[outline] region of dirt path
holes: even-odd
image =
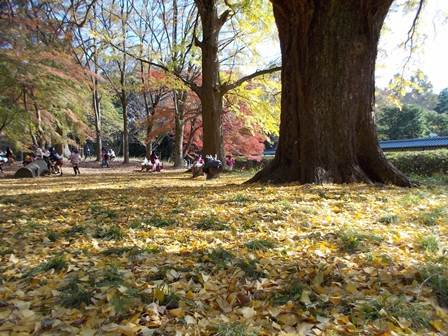
[[[93,160],[86,161],[82,161],[80,167],[81,175],[93,175],[116,174],[135,173],[140,172],[140,160],[132,160],[129,164],[124,164],[119,160],[112,161],[110,164],[110,168],[101,168],[100,163]],[[3,167],[4,173],[2,176],[0,173],[0,178],[12,178],[17,170],[22,167],[21,163],[16,163],[9,165]],[[73,169],[71,165],[68,160],[64,160],[63,170],[63,174],[69,176],[74,174]],[[169,163],[164,163],[165,171],[172,171],[181,172],[186,170],[184,169],[173,169]],[[142,172],[142,174],[151,174],[151,172]],[[58,177],[57,175],[52,177]]]

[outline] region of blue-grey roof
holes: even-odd
[[[438,148],[448,147],[448,136],[441,137],[437,137],[421,138],[411,139],[379,141],[380,147],[384,150],[392,150],[415,149]],[[276,150],[274,149],[264,150],[264,156],[275,155]]]
[[[433,148],[448,147],[448,137],[432,137],[428,138],[422,138],[410,139],[396,140],[380,141],[380,147],[384,150],[399,149],[422,148]]]

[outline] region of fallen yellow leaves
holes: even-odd
[[[443,335],[448,330],[446,304],[443,300],[444,268],[447,262],[442,250],[447,247],[448,224],[444,209],[448,203],[447,187],[404,189],[358,185],[346,186],[249,186],[240,184],[249,176],[233,174],[214,181],[192,180],[186,175],[165,173],[156,176],[128,175],[89,176],[80,178],[49,178],[16,181],[0,180],[0,189],[5,191],[0,198],[0,335],[225,335]]]

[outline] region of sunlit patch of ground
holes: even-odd
[[[448,241],[447,207],[448,189],[446,185],[426,185],[411,189],[359,185],[343,186],[266,186],[241,184],[251,175],[247,173],[225,174],[218,180],[191,179],[190,175],[170,171],[159,174],[138,173],[132,166],[103,174],[94,171],[80,176],[51,177],[21,180],[0,179],[0,335],[131,335],[273,335],[277,334],[320,335],[398,335],[406,334],[444,335],[447,329],[448,283],[446,248]]]

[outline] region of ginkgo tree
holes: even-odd
[[[260,35],[270,35],[271,26],[267,20],[270,16],[265,13],[270,13],[270,5],[262,1],[246,1],[234,4],[226,1],[212,0],[196,0],[190,11],[197,11],[197,19],[189,22],[192,29],[183,37],[181,42],[171,53],[180,55],[179,48],[188,53],[192,53],[193,57],[200,66],[200,73],[196,76],[194,67],[178,70],[176,59],[167,59],[163,57],[140,57],[131,51],[126,51],[117,43],[110,43],[114,48],[133,57],[138,60],[159,68],[176,76],[179,80],[199,97],[201,103],[203,131],[203,154],[215,154],[222,159],[224,158],[224,148],[222,124],[223,106],[225,95],[246,82],[260,76],[279,71],[281,67],[274,65],[268,65],[266,69],[256,71],[238,78],[234,78],[234,71],[243,50],[248,49],[254,49],[252,43],[259,41]],[[241,29],[251,27],[250,34],[245,34]],[[163,15],[162,20],[167,19]]]
[[[329,2],[310,0],[273,0],[274,14],[279,33],[282,56],[282,108],[279,143],[276,155],[271,165],[256,175],[251,181],[259,181],[315,183],[331,182],[335,183],[368,182],[391,183],[402,186],[411,186],[410,180],[388,162],[379,147],[373,117],[375,83],[374,78],[378,43],[384,20],[392,4],[392,0],[377,0],[355,1],[337,0]],[[418,13],[422,9],[421,0],[418,7]]]

